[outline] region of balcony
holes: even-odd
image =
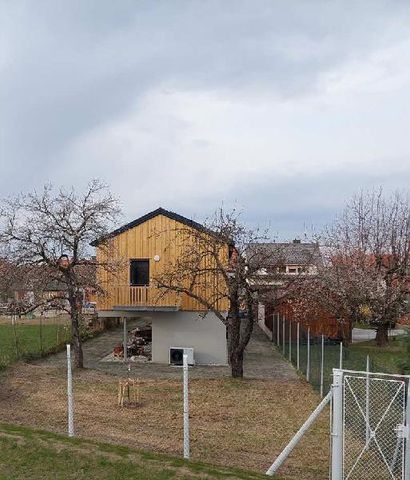
[[[112,301],[114,310],[143,311],[176,311],[180,309],[181,297],[178,293],[170,291],[166,292],[160,290],[154,287],[144,286],[139,286],[121,285],[113,287],[113,294]]]

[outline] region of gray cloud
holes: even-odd
[[[377,183],[401,186],[410,173],[406,127],[410,119],[409,90],[410,5],[406,2],[370,1],[358,2],[218,1],[198,2],[70,1],[6,2],[0,3],[0,184],[3,194],[40,185],[46,181],[83,185],[90,176],[99,176],[111,183],[115,192],[122,197],[127,218],[160,205],[201,217],[223,202],[242,205],[250,222],[275,223],[274,229],[288,236],[298,233],[305,223],[323,224],[338,209],[354,188]]]

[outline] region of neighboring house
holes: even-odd
[[[262,330],[271,338],[276,335],[278,315],[281,318],[285,317],[289,320],[299,321],[306,330],[309,326],[313,334],[317,332],[328,333],[329,337],[341,338],[344,334],[344,329],[332,316],[320,309],[310,312],[306,311],[306,318],[295,317],[295,307],[298,301],[294,299],[290,300],[289,293],[291,289],[294,296],[296,286],[300,280],[317,275],[319,267],[324,264],[319,245],[315,243],[304,243],[296,239],[290,243],[264,243],[251,246],[262,250],[267,263],[260,270],[254,280],[255,286],[260,293],[261,300],[258,306],[258,323]]]
[[[268,283],[278,286],[286,285],[294,277],[302,275],[315,275],[323,261],[322,258],[319,245],[316,243],[302,243],[301,240],[296,239],[289,243],[275,243],[277,242],[255,244],[250,246],[250,248],[256,248],[263,251],[263,255],[266,259],[266,264],[260,269],[257,281],[264,284]]]
[[[175,213],[159,208],[112,232],[108,238],[112,244],[116,259],[123,262],[124,266],[119,274],[113,275],[101,270],[97,271],[100,280],[105,286],[108,294],[104,297],[97,297],[97,311],[99,317],[136,318],[146,318],[152,328],[152,362],[168,363],[170,347],[193,348],[195,364],[227,364],[226,328],[214,313],[206,311],[203,305],[187,295],[158,289],[152,280],[178,259],[178,253],[183,246],[179,240],[179,231],[193,229],[206,230],[202,225]],[[103,261],[104,252],[97,241],[92,245],[96,246],[97,263]],[[219,306],[222,312],[227,314],[228,304],[226,300]]]
[[[26,269],[15,266],[11,275],[10,270],[6,271],[2,268],[2,264],[0,261],[0,274],[5,274],[4,283],[0,283],[0,301],[5,312],[10,305],[13,309],[18,308],[21,312],[34,310],[37,313],[52,310],[69,311],[69,304],[67,298],[67,287],[63,281],[56,279],[48,279],[41,267]],[[94,313],[93,303],[95,300],[95,292],[93,287],[82,287],[83,307],[88,307],[84,313]],[[95,269],[94,262],[88,260],[84,260],[84,266],[79,271],[80,274],[87,276],[90,280],[90,285],[95,285]]]

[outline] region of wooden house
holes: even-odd
[[[154,279],[176,261],[187,244],[186,232],[199,230],[207,235],[205,227],[196,222],[175,213],[159,208],[115,230],[103,241],[111,243],[111,255],[122,264],[116,273],[112,274],[103,269],[96,270],[100,282],[105,288],[107,294],[96,298],[98,317],[115,317],[147,320],[152,328],[152,362],[168,363],[170,348],[193,348],[195,364],[227,364],[226,330],[224,325],[215,314],[206,310],[203,305],[187,294],[158,288]],[[100,247],[102,242],[95,241],[97,264],[103,263],[106,250]],[[218,310],[224,313],[228,310],[227,300],[221,300]],[[226,250],[226,261],[228,261],[228,244]],[[220,279],[214,278],[215,286]]]

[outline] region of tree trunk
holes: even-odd
[[[228,353],[228,359],[231,369],[232,377],[237,378],[243,376],[243,352],[241,356],[241,353],[239,349],[240,339],[240,325],[241,319],[237,316],[234,317],[230,315],[228,319],[228,339],[227,343]]]
[[[75,364],[75,368],[84,368],[83,354],[81,337],[80,333],[79,324],[79,320],[77,315],[71,317],[72,333],[72,341],[74,350]]]
[[[231,374],[233,378],[243,378],[243,369],[244,351],[249,342],[253,330],[254,320],[254,308],[255,304],[250,293],[247,296],[247,318],[242,318],[239,311],[239,302],[236,295],[231,295],[231,308],[228,315],[227,332],[228,333],[227,337],[228,357],[231,368]]]
[[[384,347],[388,345],[389,341],[388,336],[388,329],[389,325],[385,323],[383,324],[378,325],[376,331],[376,345],[380,347]]]
[[[343,347],[348,347],[352,344],[353,336],[353,321],[348,319],[347,323],[348,323],[347,327],[347,332],[345,331],[346,329],[343,328],[343,321],[340,321],[341,328],[342,334],[342,339]]]
[[[84,362],[80,328],[81,310],[81,306],[79,303],[79,297],[76,293],[74,289],[69,289],[70,316],[71,318],[72,340],[74,352],[74,363],[76,368],[84,368]]]
[[[243,351],[239,351],[237,350],[232,353],[230,361],[231,367],[231,374],[233,378],[243,378]]]

